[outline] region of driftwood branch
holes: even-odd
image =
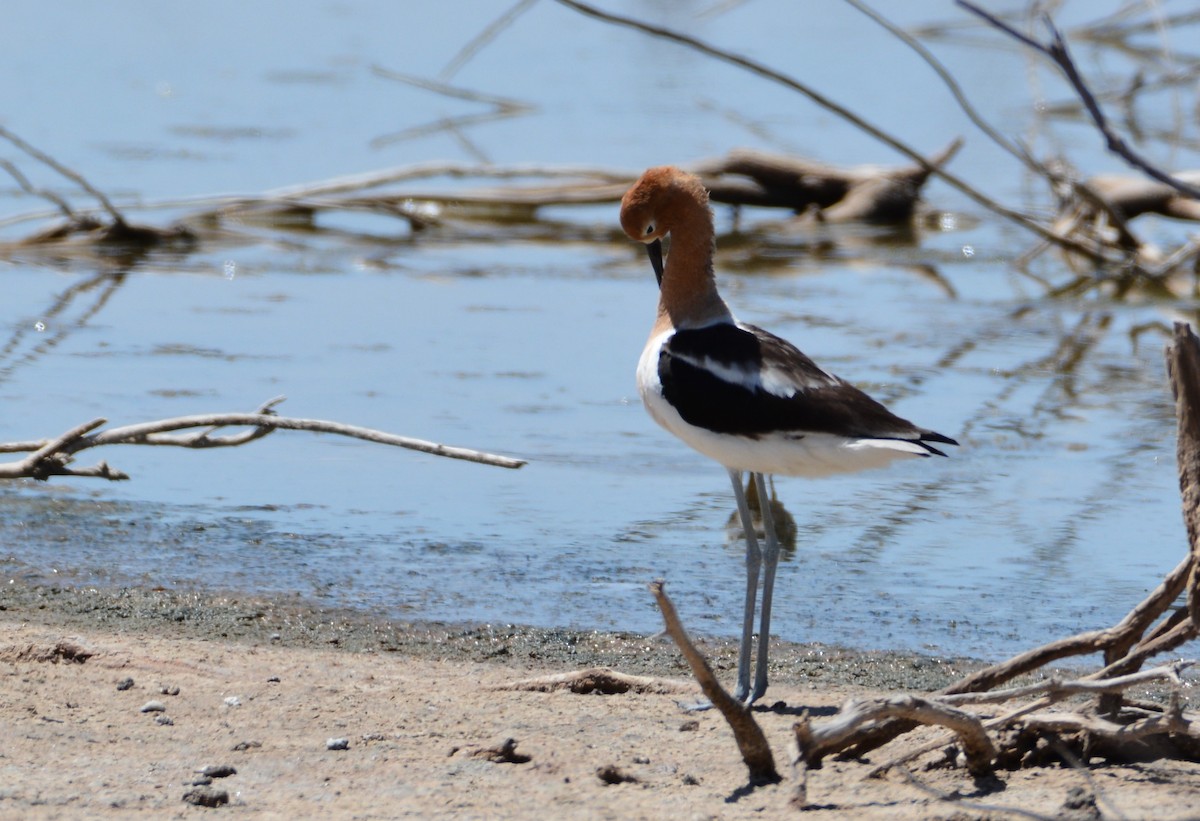
[[[666,631],[684,656],[704,694],[721,713],[733,731],[738,746],[748,770],[751,785],[778,783],[780,779],[769,744],[749,708],[736,699],[722,687],[704,657],[691,642],[664,588],[664,581],[652,582],[650,589],[655,598],[663,617]]]
[[[1093,678],[1065,681],[1053,678],[1046,681],[1009,689],[980,692],[946,693],[938,696],[939,701],[948,704],[988,704],[1035,696],[1046,696],[1055,701],[1072,695],[1122,692],[1131,687],[1159,680],[1164,680],[1180,685],[1179,673],[1195,664],[1196,660],[1181,660],[1171,664],[1112,678]]]
[[[1061,714],[1042,712],[1049,706],[1073,695],[1103,693],[1121,693],[1133,687],[1156,681],[1164,681],[1180,686],[1179,672],[1196,663],[1190,659],[1124,676],[1105,679],[1082,679],[1063,682],[1056,679],[1027,686],[989,692],[952,694],[936,694],[930,697],[938,703],[955,706],[994,704],[1037,696],[1035,701],[1023,703],[998,716],[984,720],[982,726],[989,731],[1000,731],[1016,727],[1038,727],[1027,722],[1028,717],[1036,715],[1044,717]],[[944,747],[953,738],[944,736],[908,749],[877,765],[868,773],[868,777],[876,777],[889,770],[907,763],[925,754]],[[1028,738],[1018,739],[1010,738],[1002,751],[1007,760],[1023,758],[1031,744],[1037,745]],[[826,755],[859,748],[861,740],[848,739],[842,748],[826,750]],[[910,725],[919,726],[914,720]]]
[[[555,206],[587,206],[618,202],[640,171],[593,167],[517,165],[509,167],[446,163],[426,163],[288,187],[250,196],[229,196],[151,203],[144,208],[192,208],[192,212],[175,228],[164,231],[164,237],[177,230],[194,239],[203,236],[203,230],[233,223],[289,226],[308,225],[321,213],[361,211],[383,214],[405,221],[414,231],[466,220],[535,221],[540,208]],[[886,167],[877,166],[837,167],[797,157],[734,149],[725,156],[681,165],[701,175],[714,203],[784,208],[832,222],[904,223],[912,218],[931,169],[943,167],[962,145],[957,140],[913,165]],[[113,242],[117,237],[85,211],[77,211],[65,222],[51,225],[17,242],[16,247],[62,243]],[[498,180],[509,184],[494,187],[476,186],[441,190],[419,187],[420,181],[441,177],[459,180]],[[0,226],[53,218],[55,213],[43,211],[0,220]],[[612,232],[605,230],[596,235],[606,240]]]
[[[820,722],[812,722],[805,717],[793,726],[799,756],[809,768],[818,768],[823,758],[844,749],[857,735],[861,726],[890,718],[901,718],[919,724],[944,726],[953,731],[960,740],[970,774],[977,776],[991,775],[996,749],[978,717],[933,698],[925,698],[909,694],[875,699],[852,700],[843,706],[835,716]]]
[[[254,413],[221,413],[184,416],[99,430],[108,420],[97,419],[77,426],[51,439],[20,442],[0,443],[0,453],[30,453],[24,459],[0,464],[0,479],[32,478],[44,480],[52,476],[81,476],[128,480],[127,474],[112,469],[103,462],[88,468],[70,467],[75,454],[88,449],[110,445],[150,445],[192,448],[237,447],[280,429],[327,433],[424,452],[435,455],[513,469],[524,466],[524,460],[402,436],[382,431],[332,421],[278,416],[272,408],[284,399],[280,397],[265,403]],[[216,436],[216,431],[228,427],[247,427],[251,430]],[[185,435],[176,431],[194,431]]]

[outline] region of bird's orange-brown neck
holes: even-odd
[[[656,333],[668,328],[703,325],[729,316],[730,312],[718,293],[713,273],[714,233],[712,216],[706,202],[699,202],[694,199],[677,197],[668,212],[659,215],[663,225],[670,229],[670,247],[665,263],[655,328]]]

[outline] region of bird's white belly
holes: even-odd
[[[716,432],[688,423],[664,397],[658,375],[658,346],[650,345],[644,353],[638,365],[638,387],[645,407],[655,421],[697,451],[731,469],[779,475],[818,477],[884,467],[899,458],[928,455],[926,451],[913,443],[899,440],[853,438],[825,433],[809,432],[769,433],[754,437]]]

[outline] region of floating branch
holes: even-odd
[[[76,468],[71,466],[75,454],[92,448],[110,445],[155,445],[198,449],[240,446],[280,429],[328,433],[419,451],[435,455],[512,469],[524,466],[524,460],[402,436],[382,431],[331,421],[278,416],[273,408],[284,399],[279,397],[264,404],[254,413],[222,413],[193,415],[99,430],[108,421],[101,418],[81,424],[51,439],[26,442],[0,443],[0,453],[30,453],[24,459],[0,464],[0,479],[34,478],[44,480],[52,476],[98,477],[113,480],[129,479],[128,475],[102,462],[90,467]],[[227,427],[247,427],[251,430],[216,436],[216,431]],[[185,435],[172,432],[199,429]]]
[[[62,198],[47,191],[33,188],[26,177],[11,163],[5,162],[4,167],[23,189],[50,201],[69,217],[67,223],[25,239],[26,244],[35,244],[60,240],[72,235],[85,234],[100,243],[127,246],[150,246],[165,242],[191,242],[195,237],[185,228],[179,226],[163,229],[130,224],[107,196],[78,172],[66,166],[45,152],[32,145],[8,129],[0,126],[0,137],[30,156],[76,184],[95,199],[111,218],[111,224],[105,225],[89,215],[74,212]]]

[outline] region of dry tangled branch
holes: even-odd
[[[0,453],[29,453],[25,458],[0,464],[0,479],[31,478],[45,480],[53,476],[95,477],[122,481],[131,477],[101,461],[89,467],[72,467],[76,453],[93,448],[111,445],[156,445],[197,449],[240,446],[280,429],[328,433],[419,451],[435,455],[513,469],[523,466],[526,461],[464,448],[456,447],[332,421],[278,416],[273,409],[285,398],[278,397],[265,403],[252,413],[221,413],[184,416],[99,430],[108,421],[102,418],[86,422],[50,439],[0,443]],[[250,430],[216,436],[218,430],[227,427],[246,427]]]
[[[1142,172],[1193,200],[1200,199],[1200,188],[1185,180],[1166,173],[1132,149],[1124,139],[1114,131],[1091,90],[1079,71],[1070,55],[1066,41],[1049,16],[1043,15],[1043,22],[1049,34],[1050,42],[1045,44],[1023,34],[986,11],[966,0],[955,0],[959,6],[974,14],[1011,37],[1043,54],[1058,66],[1069,83],[1079,96],[1097,129],[1104,139],[1108,149]]]
[[[1194,239],[1165,255],[1137,238],[1127,223],[1142,214],[1155,213],[1175,219],[1200,221],[1200,188],[1196,171],[1168,173],[1134,150],[1125,139],[1116,132],[1071,56],[1065,39],[1048,14],[1041,16],[1050,40],[1046,44],[1024,34],[968,0],[957,0],[957,4],[1008,36],[1046,56],[1058,68],[1077,95],[1109,151],[1117,155],[1150,179],[1100,175],[1086,181],[1069,172],[1065,161],[1038,162],[1023,145],[1015,145],[984,124],[979,126],[996,142],[1044,178],[1059,198],[1059,214],[1052,229],[1057,235],[1073,239],[1077,246],[1091,248],[1096,257],[1132,263],[1131,271],[1157,281],[1190,260],[1196,260],[1200,247]],[[1027,261],[1046,247],[1041,246],[1024,256]],[[968,106],[963,106],[975,122],[980,123]],[[1075,253],[1077,248],[1063,247]]]

